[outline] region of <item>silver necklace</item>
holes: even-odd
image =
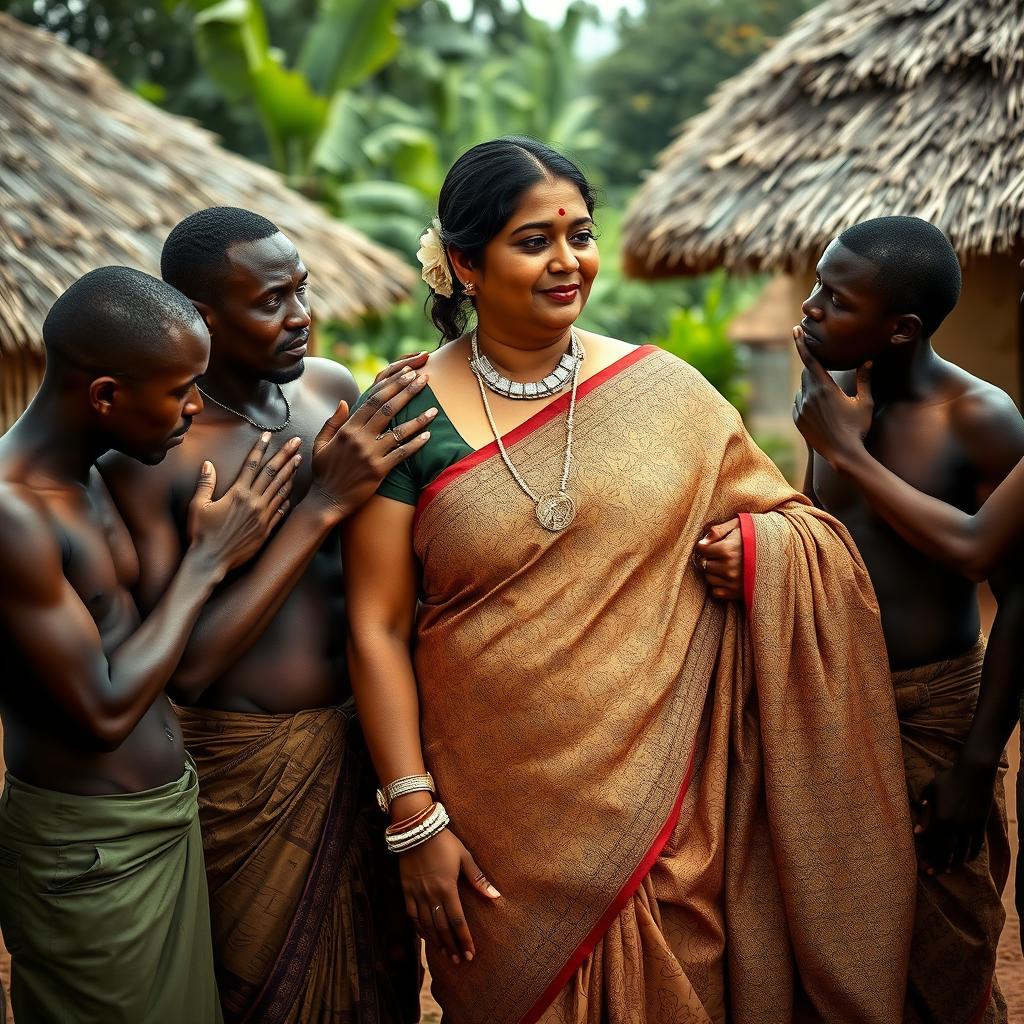
[[[286,418],[279,426],[268,426],[259,423],[246,414],[226,405],[210,395],[197,385],[197,389],[202,396],[224,410],[244,420],[261,432],[277,433],[285,429],[291,423],[292,413],[290,404],[280,384],[275,384],[279,394],[285,405],[286,411]]]
[[[533,400],[553,396],[564,388],[584,358],[584,351],[574,329],[570,327],[570,349],[561,356],[555,368],[540,381],[524,383],[512,380],[499,373],[487,356],[480,352],[477,330],[473,331],[471,338],[471,365],[475,374],[494,393],[513,400]]]
[[[566,421],[566,444],[561,479],[558,491],[539,495],[532,490],[510,459],[494,420],[481,374],[474,368],[485,412],[502,460],[519,487],[534,504],[536,518],[543,528],[551,532],[560,532],[569,526],[575,518],[577,510],[574,500],[566,491],[572,456],[572,438],[580,368],[583,359],[578,359],[572,374],[572,390]]]

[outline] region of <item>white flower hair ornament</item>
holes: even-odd
[[[444,245],[441,239],[441,224],[436,216],[430,226],[419,239],[419,248],[415,254],[422,266],[421,277],[436,293],[446,298],[452,297],[453,289],[453,282]]]

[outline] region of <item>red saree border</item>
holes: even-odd
[[[415,509],[413,530],[424,511],[443,489],[460,476],[498,454],[497,443],[493,441],[482,448],[467,454],[440,473],[421,493]],[[658,346],[651,344],[637,347],[580,384],[577,390],[577,400],[585,397],[595,389],[652,352],[661,351]],[[567,409],[572,395],[566,393],[530,417],[517,427],[502,436],[502,442],[507,447],[514,445]]]
[[[755,593],[757,551],[756,532],[750,512],[740,512],[739,517],[742,541],[743,563],[743,592],[745,608],[748,614],[752,613]]]
[[[690,756],[687,770],[675,802],[665,823],[648,852],[594,927],[558,973],[536,1002],[518,1024],[535,1024],[593,950],[597,942],[606,931],[648,874],[664,848],[677,824],[683,803],[692,778],[696,748],[696,742]]]

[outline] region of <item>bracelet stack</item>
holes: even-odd
[[[385,831],[385,839],[388,850],[393,853],[398,854],[409,851],[423,844],[444,830],[451,821],[442,803],[436,802],[414,815],[390,826]]]
[[[426,774],[420,775],[405,776],[395,780],[382,788],[377,789],[376,796],[379,807],[386,814],[394,800],[401,796],[416,792],[428,792],[432,794],[436,792],[433,776],[428,772]]]

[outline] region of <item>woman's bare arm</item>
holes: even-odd
[[[353,689],[366,741],[380,782],[384,785],[404,776],[423,774],[426,768],[421,744],[418,694],[410,650],[417,593],[418,571],[412,544],[413,507],[377,495],[348,519],[343,526],[343,551],[347,605],[350,627],[349,656]],[[426,939],[442,948],[456,963],[473,957],[475,951],[457,890],[460,873],[479,893],[492,899],[499,896],[457,837],[458,821],[449,828],[401,856],[400,866],[407,910]],[[429,793],[412,793],[394,800],[390,808],[392,823],[409,817],[430,804]]]

